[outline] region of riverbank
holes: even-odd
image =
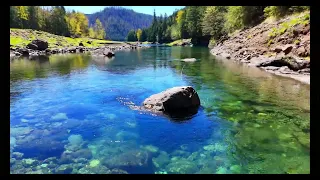
[[[88,38],[73,38],[55,35],[46,32],[28,29],[10,29],[10,58],[16,58],[22,56],[32,57],[36,56],[45,55],[57,54],[72,53],[83,53],[88,52],[94,55],[103,55],[109,51],[113,53],[120,50],[128,50],[140,48],[145,47],[141,46],[137,43],[128,43],[117,41],[100,40],[96,39]]]
[[[210,51],[213,55],[226,59],[231,59],[238,62],[252,66],[258,67],[267,71],[268,72],[278,75],[292,78],[304,83],[310,84],[310,20],[309,22],[310,12],[304,12],[304,13],[292,15],[282,19],[278,20],[267,19],[262,23],[254,27],[236,32],[228,37],[223,38],[219,41],[216,44]]]

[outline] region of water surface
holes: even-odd
[[[94,58],[87,55],[57,55],[30,60],[22,59],[10,61],[10,173],[91,173],[95,174],[112,173],[201,173],[265,173],[283,174],[288,173],[310,173],[310,87],[290,79],[269,74],[258,69],[241,66],[232,62],[216,60],[209,52],[208,48],[188,47],[151,47],[153,48],[118,52],[114,58]],[[190,120],[178,121],[170,118],[131,109],[132,105],[140,105],[146,97],[172,87],[186,85],[194,86],[199,95],[202,107]],[[195,57],[197,61],[193,63],[182,62],[178,59]]]

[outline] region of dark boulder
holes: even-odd
[[[192,114],[196,113],[200,104],[200,100],[198,95],[196,91],[190,86],[183,86],[179,87],[174,87],[166,90],[157,94],[155,94],[146,99],[143,103],[143,105],[145,108],[150,110],[163,112],[169,114],[173,114],[187,111],[192,112]]]
[[[25,48],[22,48],[17,51],[21,54],[23,55],[21,56],[29,56],[29,50]]]
[[[80,41],[79,46],[84,46],[82,42],[81,43]]]
[[[111,57],[115,56],[114,52],[107,50],[106,49],[103,53],[103,55],[108,56],[106,57]]]
[[[34,40],[30,43],[35,45],[39,48],[36,49],[41,51],[44,50],[48,48],[48,42],[47,41],[36,39],[38,40]]]
[[[26,48],[34,50],[37,50],[38,48],[38,46],[36,44],[30,43],[26,46]]]

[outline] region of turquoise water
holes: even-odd
[[[244,67],[231,62],[216,60],[209,52],[208,48],[188,47],[153,47],[148,49],[118,52],[114,58],[93,58],[87,55],[57,55],[31,60],[25,59],[11,60],[10,67],[10,169],[12,174],[38,173],[42,174],[53,173],[90,173],[94,174],[127,173],[193,174],[260,173],[285,174],[310,173],[310,87],[293,80],[268,74],[258,69]],[[136,110],[132,107],[141,105],[144,99],[171,87],[191,84],[198,92],[202,105],[197,114],[188,119],[175,119]],[[193,63],[182,62],[178,59],[193,57],[198,60]]]

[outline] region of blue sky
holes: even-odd
[[[154,8],[156,10],[156,14],[157,16],[161,14],[167,13],[168,16],[172,14],[176,9],[180,9],[186,7],[184,6],[122,6],[122,7],[134,10],[135,11],[141,13],[153,15]],[[66,10],[73,10],[81,12],[86,14],[90,14],[102,10],[106,7],[109,7],[107,6],[65,6]]]

